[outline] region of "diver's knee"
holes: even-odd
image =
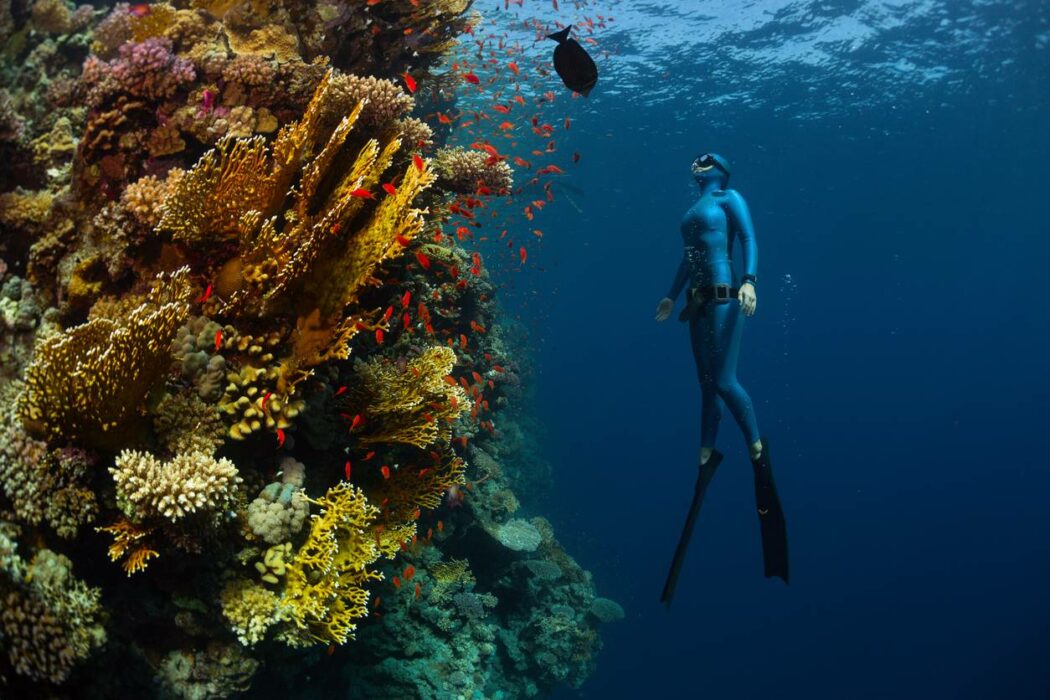
[[[738,381],[733,380],[731,381],[721,380],[716,382],[714,388],[718,395],[723,398],[723,400],[733,397],[742,391],[742,388]]]

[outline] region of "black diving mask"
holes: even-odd
[[[722,163],[711,154],[706,154],[700,155],[693,161],[692,168],[701,167],[705,168],[714,167],[720,170],[728,177],[730,173]]]

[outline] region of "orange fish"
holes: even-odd
[[[405,82],[407,88],[410,94],[414,94],[417,88],[417,84],[416,80],[411,77],[406,71],[402,76]]]
[[[381,598],[380,596],[376,596],[376,597],[373,604],[373,608],[376,609],[380,606],[381,602]]]
[[[399,577],[395,575],[392,579],[392,582],[395,588],[399,589],[401,585],[401,582]]]
[[[353,418],[351,423],[350,430],[351,432],[363,423],[363,418],[361,414],[356,414]]]
[[[521,264],[525,264],[527,257],[527,253],[526,248],[523,246],[519,248],[519,253]]]
[[[418,583],[416,583],[414,591],[414,595],[417,600],[421,597],[421,585]]]
[[[479,84],[480,80],[477,75],[472,72],[468,72],[463,74],[463,78],[469,83],[474,84]]]
[[[143,17],[150,14],[150,6],[146,3],[134,4],[128,8],[128,13],[136,17]]]
[[[401,298],[401,302],[402,308],[407,308],[410,302],[411,296],[411,291],[405,291]]]
[[[197,303],[203,303],[208,300],[212,293],[213,288],[211,284],[209,284],[206,289],[202,296],[198,298]]]
[[[508,121],[504,121],[499,125],[499,129],[504,131],[511,130],[515,128],[513,124]]]
[[[508,62],[507,66],[515,75],[515,76],[519,75],[519,67],[513,62]]]
[[[220,329],[216,331],[214,344],[215,346],[215,350],[217,353],[220,349],[222,344],[222,330]]]
[[[388,306],[384,314],[383,318],[384,322],[388,322],[392,316],[394,310],[392,306]]]
[[[395,239],[398,243],[400,245],[404,247],[408,246],[410,242],[404,235],[399,233],[400,234],[396,234]]]
[[[415,571],[414,567],[411,565],[407,565],[403,572],[403,576],[405,581],[410,581],[414,577]]]
[[[346,392],[348,388],[344,385],[340,386],[340,388],[339,386],[334,395],[338,396]]]
[[[427,473],[431,470],[427,467],[420,470],[421,471],[417,474],[417,478],[421,478]]]
[[[443,524],[442,520],[438,520],[436,524],[437,524],[437,528],[439,531],[443,531]]]
[[[393,184],[389,183],[383,183],[382,188],[388,195],[392,196],[396,195],[396,189]]]
[[[521,167],[528,168],[532,167],[530,162],[519,157],[515,156],[513,160],[515,164]]]
[[[282,448],[285,441],[285,434],[282,428],[277,428],[276,432],[277,436],[278,446]]]
[[[382,465],[380,470],[382,475],[384,479],[390,479],[391,474],[390,468],[386,465]]]
[[[424,162],[422,158],[417,154],[413,156],[413,162],[417,170],[422,173],[424,169]]]
[[[370,451],[364,456],[364,461],[368,461],[369,460],[376,455],[375,451]]]
[[[384,341],[384,334],[382,329],[376,329],[375,333],[375,337],[377,344],[382,345]]]
[[[493,109],[502,114],[508,114],[512,109],[506,105],[498,104],[493,105]]]
[[[417,252],[416,257],[420,265],[425,269],[430,269],[430,260],[425,254],[421,252]]]
[[[449,117],[443,113],[439,112],[437,114],[439,123],[444,124],[451,124],[453,120]]]
[[[348,482],[351,478],[351,463],[348,459],[345,464],[345,478]]]
[[[358,188],[348,193],[352,196],[360,198],[374,199],[374,195],[366,189],[362,188]]]

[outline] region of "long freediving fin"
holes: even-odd
[[[785,583],[789,582],[788,550],[785,519],[773,478],[768,438],[762,437],[762,451],[759,459],[752,461],[755,483],[756,508],[759,516],[764,560],[764,574],[767,578],[780,577]]]
[[[707,461],[699,466],[699,470],[692,501],[660,599],[669,609],[672,601],[679,574],[684,561],[695,523],[701,507],[706,489],[724,456],[717,451],[713,451]]]

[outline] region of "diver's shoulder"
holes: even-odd
[[[734,189],[728,188],[723,190],[718,190],[712,193],[715,198],[731,206],[745,204],[745,200],[742,194]]]

